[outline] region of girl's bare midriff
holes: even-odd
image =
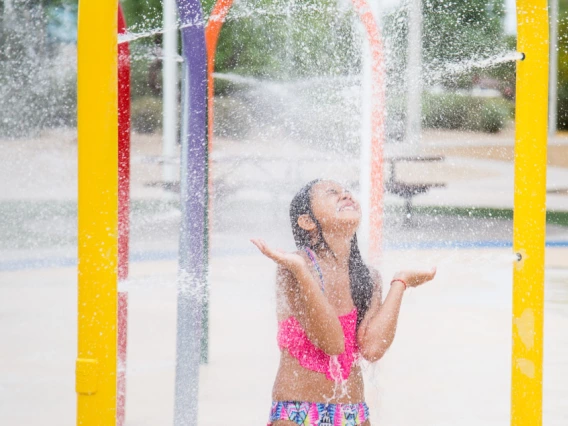
[[[352,367],[350,375],[346,382],[337,384],[336,381],[328,380],[324,374],[307,369],[301,366],[296,358],[292,357],[286,349],[281,352],[280,364],[273,389],[272,397],[274,401],[290,401],[325,402],[337,404],[354,403],[364,402],[364,387],[361,369],[356,362]]]

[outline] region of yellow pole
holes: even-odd
[[[517,64],[515,170],[514,215],[514,250],[522,256],[522,260],[516,263],[513,273],[513,292],[511,426],[540,426],[542,422],[542,383],[544,292],[544,252],[545,248],[547,131],[549,30],[548,25],[548,9],[546,0],[517,0],[518,51],[525,54],[525,59]]]
[[[115,425],[116,419],[117,273],[118,216],[117,89],[117,0],[80,0],[78,23],[78,163],[79,171],[78,220],[78,356],[76,364],[77,425]]]

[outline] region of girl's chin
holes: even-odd
[[[349,221],[356,220],[360,220],[361,218],[361,214],[359,211],[353,210],[342,210],[344,211],[339,211],[336,216],[338,220],[342,221],[349,220]]]
[[[337,219],[340,224],[342,225],[346,225],[358,227],[361,220],[361,215],[357,212],[353,212],[353,214],[344,214],[340,215]]]

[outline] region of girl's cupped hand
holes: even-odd
[[[266,244],[264,240],[260,239],[251,239],[250,241],[267,257],[285,268],[293,272],[297,272],[302,268],[307,266],[305,261],[303,257],[296,253],[291,253],[278,249],[272,249]]]
[[[398,272],[393,276],[393,281],[398,279],[403,281],[410,287],[416,287],[427,282],[432,280],[436,274],[436,267],[431,268],[433,269],[427,270],[407,270]]]

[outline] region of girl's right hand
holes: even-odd
[[[397,272],[393,277],[393,281],[402,280],[407,286],[412,287],[416,287],[427,282],[432,280],[436,274],[436,267],[433,267],[432,269],[424,271],[425,270],[410,270]]]
[[[267,257],[272,260],[276,263],[280,265],[294,273],[298,271],[307,266],[307,265],[303,257],[296,253],[288,253],[281,250],[276,250],[272,249],[261,239],[251,239],[250,241]]]

